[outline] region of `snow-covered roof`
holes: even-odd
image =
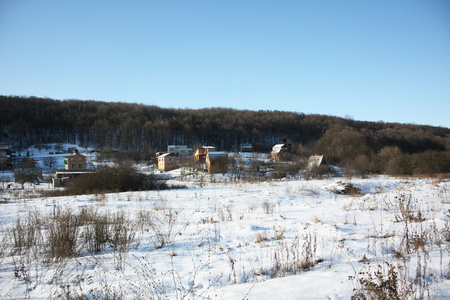
[[[207,154],[210,160],[225,158],[229,157],[227,152],[223,152],[219,151],[217,152],[208,152],[208,154]]]
[[[174,153],[170,152],[167,153],[162,154],[158,157],[176,156]]]
[[[273,145],[272,152],[270,153],[275,154],[280,153],[282,151],[286,151],[288,149],[285,144],[278,144],[274,146]]]
[[[271,149],[275,150],[276,149],[287,148],[285,144],[277,144]]]

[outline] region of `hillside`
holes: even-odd
[[[240,143],[252,143],[256,151],[267,151],[282,138],[290,138],[294,143],[293,153],[301,157],[306,157],[312,154],[324,154],[331,163],[356,169],[367,168],[360,172],[403,174],[447,173],[450,169],[450,129],[421,125],[375,122],[365,122],[320,115],[307,115],[300,113],[277,111],[259,111],[237,110],[222,108],[210,108],[197,110],[183,109],[169,109],[138,104],[114,103],[72,100],[62,101],[43,98],[0,96],[0,123],[2,136],[0,142],[14,145],[17,149],[44,143],[71,143],[104,150],[117,150],[137,160],[150,159],[156,151],[166,150],[168,144],[184,144],[194,148],[200,144],[215,145],[219,150],[232,151],[238,148]]]

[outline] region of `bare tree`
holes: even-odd
[[[56,164],[57,161],[55,157],[51,156],[47,157],[46,156],[43,160],[45,166],[49,168],[49,169],[53,171],[52,167]]]
[[[24,187],[25,182],[34,182],[38,180],[40,178],[42,178],[42,172],[38,166],[35,160],[30,158],[24,158],[19,161],[19,163],[15,166],[14,171],[15,177],[15,181],[21,183],[23,189]]]

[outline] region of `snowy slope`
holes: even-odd
[[[358,280],[377,270],[388,271],[388,266],[393,266],[398,273],[400,291],[411,289],[407,298],[426,297],[445,299],[450,297],[448,228],[450,203],[449,182],[429,179],[375,177],[364,179],[332,178],[320,180],[281,180],[262,182],[233,182],[225,175],[207,176],[201,189],[196,178],[186,178],[180,183],[188,185],[188,189],[29,199],[21,190],[3,190],[2,197],[7,203],[0,204],[1,236],[2,241],[0,263],[0,299],[46,299],[66,295],[113,295],[128,299],[244,299],[349,299],[359,285]],[[123,212],[134,238],[122,253],[108,245],[98,252],[90,253],[82,239],[88,225],[80,226],[75,258],[52,259],[44,246],[31,246],[19,252],[14,246],[14,235],[17,231],[18,219],[22,222],[39,219],[40,241],[44,244],[48,235],[49,223],[59,211],[78,215],[89,210],[97,214],[112,217]],[[363,192],[357,196],[333,193],[329,187],[338,186],[341,182],[350,182]],[[172,175],[180,175],[175,170]]]

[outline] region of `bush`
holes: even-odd
[[[351,298],[352,300],[373,299],[405,299],[407,296],[407,291],[402,289],[399,285],[398,274],[394,266],[386,262],[386,266],[379,264],[374,272],[370,268],[365,272],[360,272],[360,277],[358,281],[360,287],[354,290],[354,293]]]
[[[41,224],[40,216],[34,214],[29,213],[28,217],[25,220],[17,219],[15,226],[12,230],[12,237],[14,242],[14,246],[16,250],[19,254],[23,251],[37,245],[42,242],[41,237],[40,222]]]
[[[426,152],[411,154],[400,154],[393,157],[386,163],[386,173],[390,175],[428,175],[444,173],[450,173],[450,154],[446,152],[430,151],[424,151]]]
[[[430,151],[426,151],[424,152],[411,155],[411,160],[413,167],[413,173],[416,175],[427,175],[441,173],[450,173],[450,153],[446,152]]]
[[[118,166],[101,168],[95,173],[85,174],[69,181],[67,188],[63,193],[65,195],[90,194],[101,194],[107,192],[121,192],[147,190],[160,190],[169,188],[165,181],[152,174],[147,175],[139,172],[130,166],[124,165],[120,165]]]
[[[48,246],[48,250],[51,258],[59,260],[60,259],[69,258],[75,256],[77,249],[77,241],[79,229],[79,220],[78,216],[73,214],[70,212],[62,212],[58,209],[52,221],[49,225],[49,230],[47,236]]]
[[[100,252],[106,247],[111,235],[109,227],[111,221],[108,214],[102,215],[95,211],[83,208],[80,214],[80,218],[85,225],[86,223],[83,233],[83,238],[89,252],[91,253]]]

